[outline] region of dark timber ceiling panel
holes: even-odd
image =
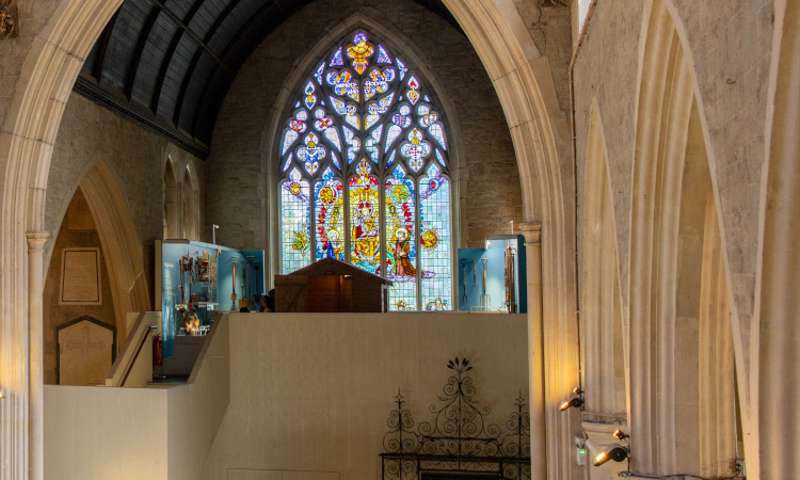
[[[77,92],[126,115],[166,136],[202,158],[206,157],[217,115],[230,85],[242,64],[257,45],[281,23],[313,0],[125,0],[94,46],[84,65],[75,88]],[[455,21],[440,0],[413,0],[457,26]]]

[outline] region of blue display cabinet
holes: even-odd
[[[527,313],[527,299],[526,258],[524,237],[520,235],[496,235],[487,240],[485,248],[463,248],[458,250],[458,303],[460,311],[522,313]]]
[[[163,353],[165,357],[171,356],[174,337],[178,335],[206,335],[212,326],[214,311],[239,311],[240,300],[247,299],[252,307],[258,304],[258,297],[264,294],[265,284],[264,250],[242,251],[222,246],[200,242],[177,240],[161,241],[160,258]]]

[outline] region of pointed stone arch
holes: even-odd
[[[8,393],[0,411],[0,422],[11,427],[0,430],[0,463],[7,467],[0,471],[0,480],[43,478],[43,416],[41,351],[28,348],[41,342],[41,299],[44,247],[48,235],[44,230],[44,208],[49,166],[56,137],[66,102],[85,57],[123,0],[60,0],[52,16],[36,37],[26,57],[0,136],[0,157],[3,161],[0,233],[0,381]],[[533,387],[544,392],[546,408],[542,428],[535,418],[534,430],[543,436],[547,430],[546,458],[549,478],[570,478],[576,469],[571,451],[578,423],[558,413],[558,404],[578,382],[574,286],[574,239],[570,233],[574,227],[565,193],[562,164],[570,164],[569,118],[558,107],[551,71],[546,59],[535,46],[512,1],[484,2],[444,1],[468,36],[491,77],[508,120],[520,170],[525,218],[542,223],[542,326],[545,350],[531,352],[544,358],[545,380]]]
[[[800,432],[800,420],[796,415],[786,414],[786,399],[797,398],[800,393],[800,383],[791,380],[800,367],[800,352],[797,347],[800,340],[800,327],[797,316],[797,293],[800,288],[800,253],[797,241],[800,236],[800,141],[797,128],[800,123],[800,5],[796,2],[781,0],[776,2],[775,30],[769,96],[773,106],[768,115],[766,134],[769,163],[761,185],[760,214],[759,264],[756,286],[755,325],[750,353],[752,373],[750,377],[752,409],[757,415],[753,440],[758,458],[747,458],[748,476],[751,472],[751,463],[757,465],[756,478],[771,480],[800,477],[800,465],[797,461],[795,440]]]
[[[95,222],[103,250],[110,281],[115,310],[118,337],[123,344],[127,336],[126,321],[127,313],[147,311],[151,306],[142,245],[126,204],[118,178],[113,174],[105,162],[99,162],[89,170],[80,182],[80,186]]]
[[[628,433],[628,415],[629,391],[627,378],[629,369],[627,320],[624,315],[616,241],[616,224],[609,172],[605,132],[599,105],[595,98],[590,111],[584,167],[582,172],[579,229],[580,323],[582,389],[585,393],[585,407],[581,417],[591,454],[598,454],[591,449],[608,443],[610,432],[618,428]],[[596,480],[617,478],[617,474],[625,469],[625,464],[610,462],[604,466],[589,470],[589,479]]]
[[[275,186],[278,184],[279,158],[276,154],[282,131],[298,91],[311,74],[320,59],[326,56],[334,45],[349,34],[361,28],[380,36],[394,54],[399,54],[422,75],[424,84],[428,85],[441,105],[447,122],[449,173],[451,177],[453,216],[453,245],[459,245],[461,233],[458,223],[460,217],[459,202],[455,201],[459,196],[459,168],[461,164],[461,130],[454,102],[438,76],[429,67],[424,53],[407,39],[407,35],[384,23],[368,9],[345,18],[324,33],[314,46],[297,58],[291,69],[291,75],[287,78],[274,102],[275,107],[270,118],[266,122],[262,135],[262,168],[265,173],[269,209],[268,213],[267,232],[268,245],[278,245],[278,200]],[[267,269],[278,274],[278,249],[270,248]]]
[[[610,187],[607,152],[604,131],[598,103],[594,101],[591,109],[583,176],[583,203],[581,211],[579,256],[581,273],[581,333],[583,385],[586,393],[586,410],[595,420],[607,422],[627,422],[627,412],[627,322],[623,317],[618,258],[616,250],[616,237],[615,218]]]
[[[183,175],[180,184],[180,194],[181,238],[193,240],[198,240],[200,227],[199,224],[199,187],[196,172],[194,172],[190,163],[187,163],[183,171]]]
[[[163,235],[163,239],[179,238],[180,224],[179,218],[180,214],[179,210],[180,200],[177,175],[175,162],[171,155],[167,155],[164,166],[163,179],[164,196],[163,213],[164,230]]]
[[[736,428],[732,325],[729,308],[731,297],[707,149],[692,71],[669,13],[661,0],[654,0],[645,19],[636,128],[636,157],[634,162],[628,316],[630,324],[630,414],[633,471],[666,476],[681,472],[702,476],[730,475],[736,454]],[[702,405],[705,401],[718,403],[718,409]]]

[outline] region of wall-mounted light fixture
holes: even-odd
[[[583,405],[585,401],[584,397],[584,393],[580,387],[576,387],[573,391],[571,396],[566,400],[559,405],[559,410],[563,412],[571,408],[579,408]]]
[[[0,390],[0,400],[6,399],[5,398],[5,392],[2,390]]]
[[[621,462],[626,460],[629,456],[630,451],[629,448],[618,444],[616,444],[608,447],[607,449],[600,452],[594,457],[594,466],[598,467],[612,460],[616,462]]]

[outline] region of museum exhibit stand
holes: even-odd
[[[154,348],[154,363],[164,376],[180,375],[189,370],[202,346],[204,338],[212,329],[216,313],[238,312],[242,307],[253,308],[264,293],[266,283],[263,250],[240,250],[208,243],[184,240],[164,240],[156,243],[156,290],[161,297],[155,300],[161,305],[161,316],[160,335]]]
[[[525,241],[523,235],[495,235],[486,240],[485,248],[458,248],[458,302],[459,310],[465,312],[486,312],[527,313],[527,289]]]

